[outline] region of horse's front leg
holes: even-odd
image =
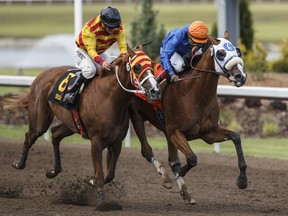
[[[34,132],[29,129],[29,130],[25,135],[25,140],[23,146],[22,154],[19,160],[20,161],[13,161],[12,166],[17,169],[24,169],[26,165],[26,161],[28,157],[28,154],[30,149],[37,139],[41,135]]]
[[[173,187],[173,184],[171,179],[167,171],[164,167],[154,156],[153,150],[149,144],[147,139],[145,130],[144,121],[137,109],[133,109],[138,105],[132,105],[135,107],[131,107],[129,111],[131,121],[133,125],[136,134],[141,144],[141,152],[143,157],[149,162],[153,164],[156,168],[158,173],[162,176],[162,180],[161,185],[166,188],[169,189]]]
[[[246,164],[242,148],[241,139],[239,135],[240,134],[238,134],[220,126],[218,126],[214,131],[204,134],[202,138],[206,143],[212,144],[218,142],[222,142],[228,140],[232,140],[236,149],[238,161],[238,166],[240,170],[240,174],[237,179],[236,183],[239,189],[246,189],[248,185],[248,181],[247,179],[246,172],[247,164]]]
[[[193,166],[195,163],[189,165],[188,163],[183,167],[181,169],[181,165],[178,154],[178,149],[186,150],[187,152],[192,151],[190,152],[191,158],[192,158],[196,157],[196,156],[189,147],[189,149],[187,150],[185,146],[185,139],[188,146],[190,146],[189,145],[185,137],[181,133],[177,133],[173,135],[169,138],[167,135],[167,142],[168,146],[169,158],[168,157],[169,164],[172,170],[175,175],[175,178],[180,190],[180,194],[184,200],[187,204],[196,204],[196,200],[192,198],[184,181],[183,176],[183,172],[190,170]],[[170,138],[173,138],[174,142],[171,141]],[[176,139],[175,136],[179,136]],[[187,168],[188,166],[191,167],[191,168]],[[180,148],[180,144],[182,147]],[[196,162],[197,162],[197,158],[196,158]],[[187,158],[187,162],[189,161]],[[192,160],[190,159],[190,161],[194,161]]]
[[[186,138],[182,132],[178,130],[175,130],[169,138],[167,135],[167,141],[173,144],[169,144],[174,146],[184,154],[186,158],[186,162],[188,163],[182,167],[181,168],[180,173],[179,173],[181,177],[184,177],[189,170],[197,165],[197,157],[190,147],[190,146]]]
[[[49,178],[53,178],[57,176],[60,172],[62,172],[61,160],[60,149],[60,143],[63,138],[71,135],[75,133],[72,131],[63,124],[61,124],[51,128],[52,138],[53,149],[54,155],[54,169],[46,171],[46,177]]]
[[[104,176],[102,160],[102,147],[101,142],[94,138],[92,138],[91,141],[91,154],[93,165],[94,171],[94,175],[89,181],[90,184],[96,187],[97,192],[99,200],[102,202],[105,200],[104,193]]]
[[[116,166],[122,147],[122,143],[121,141],[117,143],[116,143],[108,148],[107,155],[106,155],[107,173],[104,184],[106,184],[110,182],[114,179],[115,175]]]

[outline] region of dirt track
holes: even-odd
[[[1,173],[0,184],[0,216],[33,215],[69,216],[74,215],[119,215],[131,216],[142,215],[174,215],[213,216],[218,215],[225,216],[248,215],[252,216],[273,215],[288,215],[288,161],[261,159],[246,157],[248,168],[247,172],[249,180],[248,190],[239,190],[235,183],[238,173],[236,156],[226,156],[214,154],[198,154],[198,166],[189,172],[184,178],[188,187],[193,194],[198,204],[192,206],[185,205],[178,192],[178,187],[175,183],[173,188],[169,190],[163,188],[160,184],[160,177],[156,172],[155,167],[142,158],[140,151],[135,149],[123,149],[119,159],[116,175],[114,182],[106,186],[107,198],[121,205],[123,210],[104,212],[99,212],[94,209],[97,204],[96,194],[91,187],[82,182],[86,177],[92,175],[92,164],[90,154],[90,146],[77,145],[62,145],[62,158],[63,172],[54,179],[47,179],[45,175],[46,170],[52,169],[53,158],[51,145],[47,143],[36,143],[33,147],[24,170],[15,170],[11,165],[13,160],[19,159],[23,144],[10,141],[0,140],[0,169]],[[172,173],[167,164],[167,151],[154,151],[157,158],[163,162],[171,177]]]

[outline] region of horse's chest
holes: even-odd
[[[198,135],[210,130],[218,125],[219,119],[219,113],[211,111],[209,113],[207,110],[203,109],[200,111],[203,111],[195,115],[195,112],[191,117],[191,118],[189,122],[185,121],[188,123],[186,130],[187,131],[186,135],[194,138],[195,136],[197,137]]]

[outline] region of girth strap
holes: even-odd
[[[88,137],[86,132],[85,127],[84,127],[79,115],[79,112],[77,108],[72,108],[71,111],[72,117],[77,128],[79,132],[82,137],[82,138],[87,139],[89,139],[89,137]]]

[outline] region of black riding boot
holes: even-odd
[[[68,85],[67,89],[68,89],[63,99],[63,102],[67,104],[68,103],[69,103],[73,104],[75,101],[77,93],[79,90],[82,84],[87,82],[88,80],[83,76],[81,72],[75,73],[76,77],[75,79],[71,78],[73,79],[73,83],[69,83],[68,81]]]

